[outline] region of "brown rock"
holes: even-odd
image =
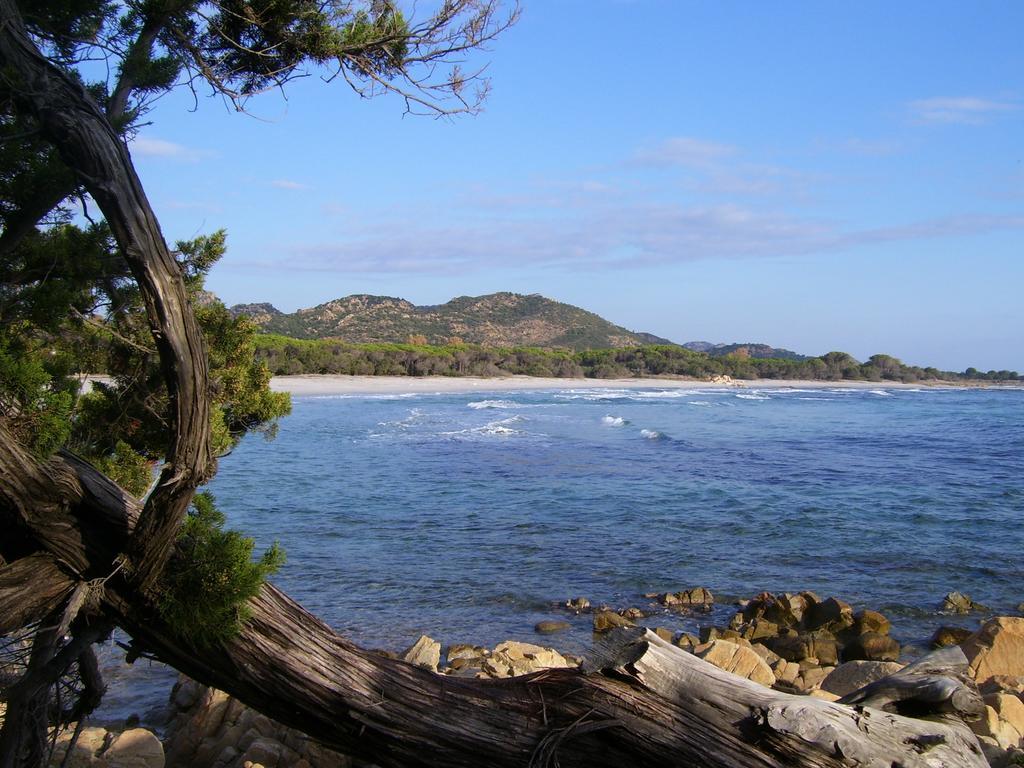
[[[675,639],[675,644],[679,647],[687,651],[692,652],[700,643],[699,638],[690,633],[683,632],[679,637]]]
[[[642,619],[646,616],[645,612],[638,608],[634,607],[630,607],[618,611],[619,615],[632,621]]]
[[[934,633],[930,641],[932,647],[937,648],[958,645],[973,634],[971,630],[965,628],[952,626],[941,626]]]
[[[675,593],[667,593],[660,595],[658,599],[663,605],[670,606],[710,606],[714,601],[712,593],[708,590],[701,587],[690,589]]]
[[[163,746],[157,737],[150,731],[140,728],[135,728],[125,731],[115,737],[113,741],[103,754],[104,762],[108,768],[164,768],[165,760]]]
[[[888,619],[880,613],[869,609],[865,609],[854,614],[854,621],[853,630],[858,634],[863,634],[867,632],[872,632],[883,635],[887,635],[890,631],[891,625]]]
[[[594,614],[593,621],[593,630],[598,633],[605,632],[618,627],[624,627],[635,626],[634,622],[610,610],[603,610]]]
[[[850,641],[843,647],[842,656],[844,661],[860,660],[879,661],[897,661],[900,654],[900,646],[897,641],[888,636],[872,632],[867,632]]]
[[[940,606],[939,610],[944,613],[959,614],[967,614],[973,611],[981,611],[986,610],[985,606],[975,602],[968,595],[955,591],[947,594],[944,598]]]
[[[571,624],[565,621],[549,620],[544,620],[536,624],[534,628],[535,632],[542,634],[550,634],[565,631],[571,628]]]
[[[748,623],[741,633],[743,637],[753,642],[764,639],[776,637],[779,633],[779,625],[774,623],[763,617],[755,619]]]
[[[811,656],[811,641],[807,635],[781,635],[766,642],[769,648],[776,654],[782,658],[792,662],[799,662]]]
[[[805,636],[808,643],[809,657],[817,658],[820,664],[824,666],[835,666],[838,662],[839,648],[835,638],[828,632],[824,630],[819,630],[809,633]]]
[[[565,605],[569,609],[574,611],[578,614],[590,610],[591,604],[587,598],[583,597],[577,597],[568,600]]]
[[[672,643],[676,634],[673,631],[663,627],[658,627],[653,630],[659,637],[667,642]]]
[[[1006,675],[1014,677],[1024,677],[1024,618],[1012,617],[997,617],[987,621],[979,630],[962,643],[962,647],[968,659],[970,673],[980,685],[995,675]]]
[[[696,649],[698,657],[732,673],[769,687],[775,683],[775,677],[770,668],[753,650],[724,640],[716,640]]]
[[[833,597],[819,603],[811,605],[805,616],[805,625],[808,630],[812,631],[820,629],[825,629],[836,635],[854,624],[852,607],[843,601]]]
[[[441,644],[423,634],[415,643],[402,654],[402,660],[427,669],[436,673],[440,660]]]

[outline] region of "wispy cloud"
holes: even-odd
[[[271,186],[280,189],[293,191],[297,191],[309,189],[308,185],[303,184],[292,180],[284,179],[277,179],[270,182]]]
[[[641,149],[635,153],[634,160],[641,165],[652,167],[669,167],[678,166],[694,168],[706,168],[738,153],[738,149],[731,145],[689,137],[671,137],[653,145]]]
[[[649,203],[626,206],[600,206],[555,217],[514,216],[470,217],[444,226],[421,223],[431,219],[396,212],[333,243],[309,243],[290,247],[280,260],[239,262],[236,267],[278,269],[349,274],[420,274],[447,275],[512,267],[526,267],[587,272],[651,267],[703,260],[768,258],[831,253],[889,242],[968,236],[1003,230],[1024,230],[1024,217],[978,215],[941,217],[889,227],[848,227],[839,222],[754,209],[737,205],[689,206]]]
[[[917,100],[909,103],[908,107],[912,116],[917,122],[936,124],[958,124],[971,125],[984,124],[1000,114],[1019,109],[1019,105],[1010,101],[1001,101],[969,96],[959,97],[940,97]]]
[[[173,142],[151,137],[138,136],[131,141],[129,146],[133,155],[140,157],[166,158],[180,161],[195,162],[213,154],[209,151],[192,148]]]

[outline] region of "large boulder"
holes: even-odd
[[[999,693],[985,697],[986,709],[984,717],[971,725],[976,734],[993,739],[1000,748],[1005,750],[1024,745],[1024,702],[1014,694],[1006,693]]]
[[[834,634],[841,632],[854,624],[853,611],[849,604],[833,597],[818,603],[811,605],[805,617],[805,627],[809,630],[826,630]]]
[[[141,728],[135,728],[125,731],[116,736],[113,741],[103,754],[104,762],[107,768],[164,768],[165,758],[163,747],[160,741],[151,731]]]
[[[770,667],[753,649],[723,640],[715,640],[694,649],[698,657],[720,668],[766,686],[771,687],[775,682],[775,677]]]
[[[900,650],[900,644],[891,637],[873,632],[866,632],[853,639],[843,647],[842,657],[844,661],[858,660],[881,661],[888,661],[893,662],[899,660]]]
[[[1005,675],[1013,677],[1024,677],[1024,618],[1016,617],[995,617],[986,622],[979,630],[962,643],[963,650],[968,659],[970,673],[979,685],[996,675]]]
[[[300,732],[286,727],[249,708],[223,692],[200,685],[182,676],[172,693],[171,705],[175,712],[167,726],[165,736],[166,766],[196,768],[243,768],[246,763],[301,768],[349,768],[352,764],[350,758],[321,746]]]
[[[860,689],[869,684],[895,673],[904,667],[900,664],[895,662],[857,660],[845,662],[834,669],[821,683],[821,688],[836,695],[841,697]]]

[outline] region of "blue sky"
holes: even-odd
[[[1024,61],[1024,4],[1017,2],[685,2],[681,0],[524,0],[522,19],[486,52],[493,89],[482,115],[446,120],[406,116],[397,98],[360,99],[344,84],[311,77],[249,102],[250,116],[180,90],[159,102],[133,146],[133,156],[169,241],[227,228],[230,252],[210,275],[209,286],[228,303],[268,300],[286,312],[357,292],[400,296],[421,305],[503,290],[541,294],[590,309],[619,324],[677,340],[761,341],[815,355],[839,348],[861,359],[882,351],[912,363],[961,370],[968,366],[1024,370]]]

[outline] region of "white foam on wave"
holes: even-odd
[[[518,403],[508,400],[481,400],[467,403],[467,407],[477,410],[490,409],[508,409],[522,407]]]
[[[688,401],[688,405],[707,407],[714,405],[707,401]]]
[[[674,390],[658,390],[654,391],[642,390],[637,390],[633,392],[636,399],[676,399],[691,396],[691,392],[680,389]]]
[[[833,401],[837,398],[822,397],[801,397],[797,400],[808,401]]]
[[[664,435],[658,431],[645,429],[641,429],[640,434],[643,438],[650,440],[659,440],[664,439]]]
[[[424,415],[422,409],[414,408],[409,411],[409,415],[405,418],[400,420],[392,421],[379,422],[377,426],[404,429],[415,424],[423,419]]]
[[[615,427],[620,427],[625,426],[628,422],[624,418],[608,415],[601,418],[601,423],[606,426]]]
[[[772,399],[769,397],[764,395],[751,393],[752,394],[743,394],[741,393],[734,396],[739,399],[762,401],[766,401]]]
[[[459,430],[441,432],[441,436],[500,436],[504,437],[525,435],[526,433],[520,430],[514,429],[508,425],[526,421],[522,416],[514,416],[509,418],[493,421],[481,426]]]
[[[870,390],[869,393],[877,396],[888,397],[893,396],[891,392],[879,389],[874,390]]]

